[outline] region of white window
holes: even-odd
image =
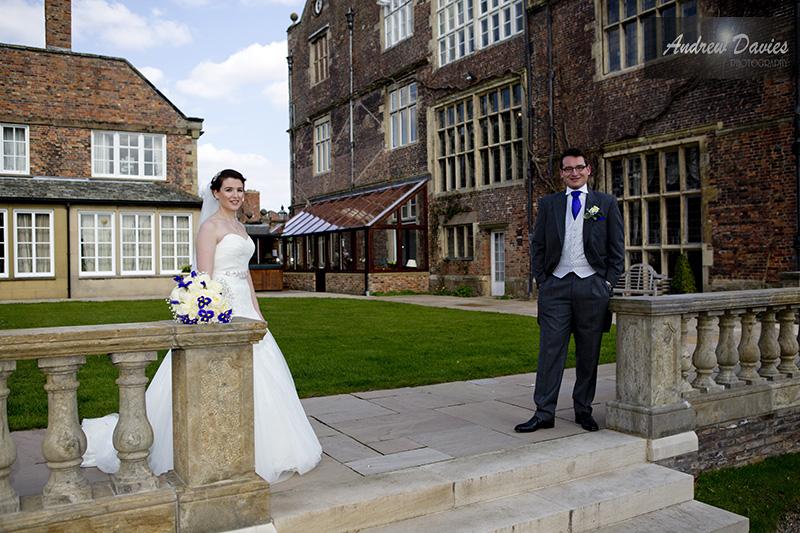
[[[330,135],[330,119],[327,119],[315,125],[314,135],[315,151],[315,174],[323,173],[330,170],[330,146],[331,142]]]
[[[154,214],[121,213],[121,271],[123,275],[130,274],[155,274],[154,245]]]
[[[29,134],[28,127],[19,125],[0,124],[0,128],[2,131],[2,160],[0,163],[0,172],[11,174],[29,174]]]
[[[166,179],[166,135],[122,132],[92,131],[92,176],[97,177],[127,177],[147,179]]]
[[[384,10],[384,14],[386,41],[386,48],[392,47],[399,42],[413,35],[413,2],[410,0],[385,0]]]
[[[523,0],[438,0],[437,18],[439,65],[443,66],[475,52],[476,48],[481,49],[524,32]]]
[[[160,218],[161,254],[161,274],[179,273],[185,266],[192,264],[191,236],[192,221],[190,214],[162,214]]]
[[[693,43],[697,37],[697,0],[604,0],[603,31],[605,39],[605,72],[609,73],[633,67],[662,57],[667,45],[673,42],[679,34],[683,34],[683,43]]]
[[[416,84],[415,82],[390,92],[390,100],[391,148],[398,148],[413,143],[417,141],[417,95]]]
[[[8,242],[7,235],[7,210],[0,210],[0,238],[3,242],[0,242],[0,278],[8,277],[8,267],[7,262],[8,254],[8,250],[7,246]]]
[[[16,276],[23,277],[52,276],[54,273],[53,212],[48,210],[15,210],[15,232],[16,252],[15,256],[16,270]]]
[[[79,240],[80,275],[114,275],[114,236],[113,213],[105,213],[79,212]]]
[[[447,257],[452,260],[467,260],[473,258],[473,228],[471,224],[466,225],[446,227],[447,246],[448,252]]]

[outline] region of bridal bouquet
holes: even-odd
[[[167,301],[170,305],[175,320],[184,324],[211,323],[227,323],[231,321],[232,309],[226,296],[227,288],[222,284],[211,279],[208,274],[192,271],[187,276],[177,276],[173,279],[179,284],[173,289]]]

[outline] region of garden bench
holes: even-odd
[[[657,273],[651,265],[641,264],[634,264],[623,273],[614,288],[613,295],[628,296],[636,296],[640,295],[653,296],[663,295],[669,293],[669,278]]]

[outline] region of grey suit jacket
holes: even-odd
[[[584,219],[583,234],[585,256],[592,268],[612,286],[616,284],[624,269],[624,234],[623,221],[615,197],[605,193],[589,190],[586,199],[585,213],[594,206],[598,206],[601,214],[595,219]],[[565,232],[566,201],[565,193],[561,191],[544,197],[540,200],[532,244],[532,256],[533,272],[537,285],[541,285],[556,268],[561,258]]]

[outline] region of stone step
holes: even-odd
[[[273,493],[271,503],[272,522],[280,533],[319,531],[333,532],[357,531],[507,497],[523,497],[523,493],[542,490],[541,498],[558,491],[557,486],[587,476],[607,476],[618,469],[632,466],[661,468],[646,464],[646,440],[606,430],[602,430],[490,453],[444,461],[437,463],[364,477],[359,479]],[[690,493],[682,495],[683,500],[691,499],[692,477],[663,468],[683,480]],[[605,487],[604,492],[613,491],[614,487]]]
[[[566,532],[588,532],[629,519],[641,513],[647,513],[691,500],[693,493],[693,477],[667,468],[647,463],[630,466],[491,501],[477,503],[454,509],[366,530],[370,533],[403,533],[411,531],[426,531],[470,533],[491,533],[527,531]],[[664,531],[660,529],[639,529],[643,531]],[[610,531],[619,531],[611,527]]]
[[[745,517],[693,500],[681,504],[672,506],[626,520],[622,522],[596,530],[592,533],[638,533],[647,532],[670,533],[747,533],[749,529],[749,520]]]

